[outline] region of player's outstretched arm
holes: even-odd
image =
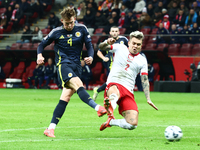
[[[108,38],[107,41],[101,42],[99,45],[99,49],[107,51],[106,50],[108,51],[109,49],[110,51],[111,47],[110,45],[114,44],[116,41],[114,38]]]
[[[141,75],[141,80],[143,88],[144,93],[147,99],[147,103],[153,107],[154,109],[158,110],[158,109],[153,103],[150,98],[150,96],[149,83],[148,76],[146,75]]]
[[[97,56],[103,60],[104,62],[108,62],[109,60],[109,58],[104,56],[100,50],[97,51]]]

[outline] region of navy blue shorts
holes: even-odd
[[[66,82],[67,82],[73,77],[79,77],[79,78],[81,77],[82,69],[81,65],[77,64],[76,64],[62,63],[64,64],[59,64],[61,65],[57,66],[57,70],[58,80],[59,84],[63,86],[61,87],[66,87],[66,84],[65,86]]]

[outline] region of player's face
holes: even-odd
[[[119,35],[119,29],[117,28],[111,28],[110,33],[111,37],[114,37],[112,38],[117,39]]]
[[[69,31],[73,30],[75,22],[75,18],[73,17],[69,18],[71,19],[61,19],[61,21],[63,24],[64,28],[68,31]]]
[[[141,51],[142,44],[142,40],[137,39],[137,38],[134,37],[128,42],[129,48],[130,53],[135,54],[136,54]]]

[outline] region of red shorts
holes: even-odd
[[[107,97],[107,92],[109,88],[113,85],[116,85],[118,89],[120,94],[120,98],[118,99],[117,103],[119,106],[118,111],[119,109],[119,114],[123,115],[122,114],[122,112],[128,110],[136,110],[138,113],[138,108],[136,102],[135,102],[133,93],[132,93],[123,86],[117,83],[109,83],[106,88],[104,94],[104,98]]]

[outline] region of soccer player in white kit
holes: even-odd
[[[133,91],[135,84],[135,80],[138,73],[140,73],[143,90],[147,99],[147,103],[157,110],[157,107],[153,103],[150,98],[150,94],[148,76],[148,67],[146,58],[139,54],[141,50],[142,45],[142,41],[144,37],[143,33],[138,31],[133,31],[135,32],[130,33],[130,39],[128,43],[129,48],[122,44],[114,44],[116,39],[110,38],[106,41],[99,44],[99,48],[102,50],[108,50],[111,52],[115,53],[112,68],[107,80],[107,86],[105,90],[104,97],[104,105],[107,111],[108,118],[106,122],[101,125],[100,130],[101,131],[108,127],[114,126],[118,126],[122,128],[132,130],[136,128],[138,123],[138,108],[136,103],[134,99]],[[119,109],[119,113],[125,118],[121,119],[114,119],[113,111],[116,107],[118,103]]]

